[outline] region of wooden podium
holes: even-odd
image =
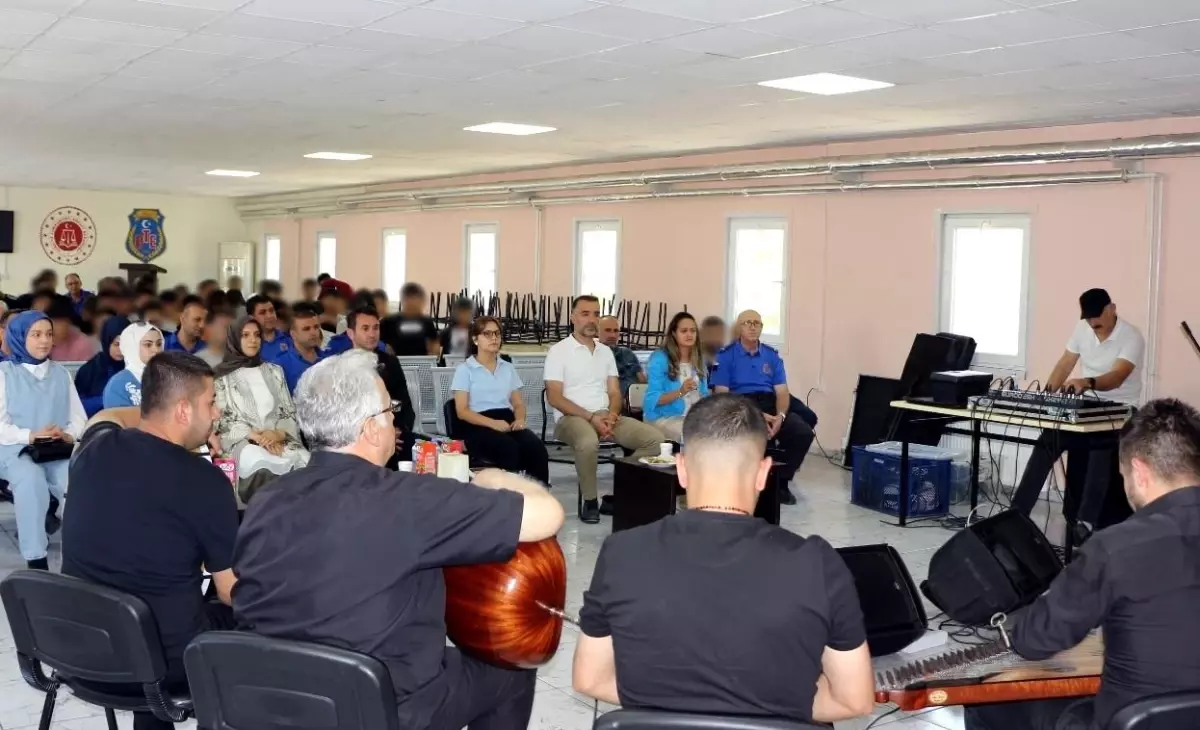
[[[160,274],[167,273],[166,269],[150,263],[122,263],[118,265],[120,269],[126,271],[128,283],[132,286],[136,284],[138,280],[145,276],[151,276],[156,278]]]

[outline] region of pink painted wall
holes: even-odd
[[[1044,378],[1061,351],[1076,320],[1078,293],[1095,285],[1109,289],[1122,315],[1145,331],[1148,314],[1150,182],[1137,180],[1121,184],[994,190],[879,192],[749,199],[666,200],[548,207],[542,213],[541,292],[551,294],[572,294],[575,221],[619,219],[622,227],[620,285],[621,297],[665,302],[700,315],[725,312],[725,264],[728,218],[735,216],[780,216],[789,219],[790,253],[786,358],[792,390],[802,395],[817,387],[811,402],[822,417],[819,435],[829,449],[841,444],[858,373],[897,375],[914,334],[938,327],[939,214],[1014,212],[1032,217],[1028,378]],[[314,275],[317,231],[332,231],[338,236],[338,277],[360,286],[380,286],[381,230],[400,227],[408,233],[408,278],[439,291],[463,286],[463,225],[494,222],[499,228],[499,289],[529,292],[535,288],[537,211],[518,209],[351,215],[325,219],[250,221],[251,237],[277,233],[283,238],[283,279],[293,292],[302,277]],[[1200,362],[1179,333],[1178,322],[1189,317],[1200,324],[1200,300],[1194,280],[1200,268],[1200,247],[1193,242],[1200,229],[1200,159],[1176,159],[1147,162],[1145,170],[1163,174],[1163,251],[1159,332],[1146,334],[1159,353],[1156,395],[1175,395],[1200,404]],[[834,154],[864,154],[1141,136],[1166,132],[1200,132],[1200,120],[1155,120],[1133,124],[1112,124],[720,154],[620,166],[608,164],[512,175],[516,177],[553,177],[625,169],[797,159]],[[1024,174],[1026,168],[974,170],[970,174]],[[494,180],[494,174],[445,182]]]

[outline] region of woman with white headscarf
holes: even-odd
[[[152,357],[163,350],[163,337],[160,330],[152,325],[144,323],[137,323],[126,326],[118,339],[120,351],[124,360],[125,367],[111,378],[103,390],[103,408],[141,406],[141,379],[146,365]]]
[[[252,317],[244,317],[230,326],[225,358],[215,369],[215,396],[220,415],[215,429],[223,452],[230,453],[236,462],[239,497],[247,503],[256,490],[276,477],[306,465],[310,455],[300,441],[293,402],[282,370],[279,366],[261,359],[262,328]]]

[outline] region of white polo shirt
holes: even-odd
[[[1113,331],[1105,341],[1101,343],[1085,319],[1079,321],[1066,347],[1068,351],[1079,355],[1082,377],[1098,377],[1111,371],[1119,358],[1134,364],[1134,370],[1119,388],[1107,391],[1097,391],[1101,397],[1128,404],[1137,404],[1141,397],[1143,378],[1141,367],[1143,363],[1145,345],[1143,336],[1137,328],[1122,319],[1118,319]]]
[[[596,341],[593,351],[571,335],[551,347],[547,353],[544,364],[544,381],[561,381],[565,398],[591,412],[609,409],[608,377],[619,377],[615,359],[610,348]],[[555,409],[555,420],[561,418],[563,414]]]

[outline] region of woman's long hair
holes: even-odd
[[[680,353],[678,344],[675,336],[682,322],[689,319],[695,326],[696,320],[692,315],[686,312],[679,312],[672,318],[665,336],[663,346],[668,358],[668,377],[673,380],[679,378]],[[703,362],[700,350],[697,330],[697,342],[693,344],[688,362],[692,365],[695,375],[703,378],[706,371]]]

